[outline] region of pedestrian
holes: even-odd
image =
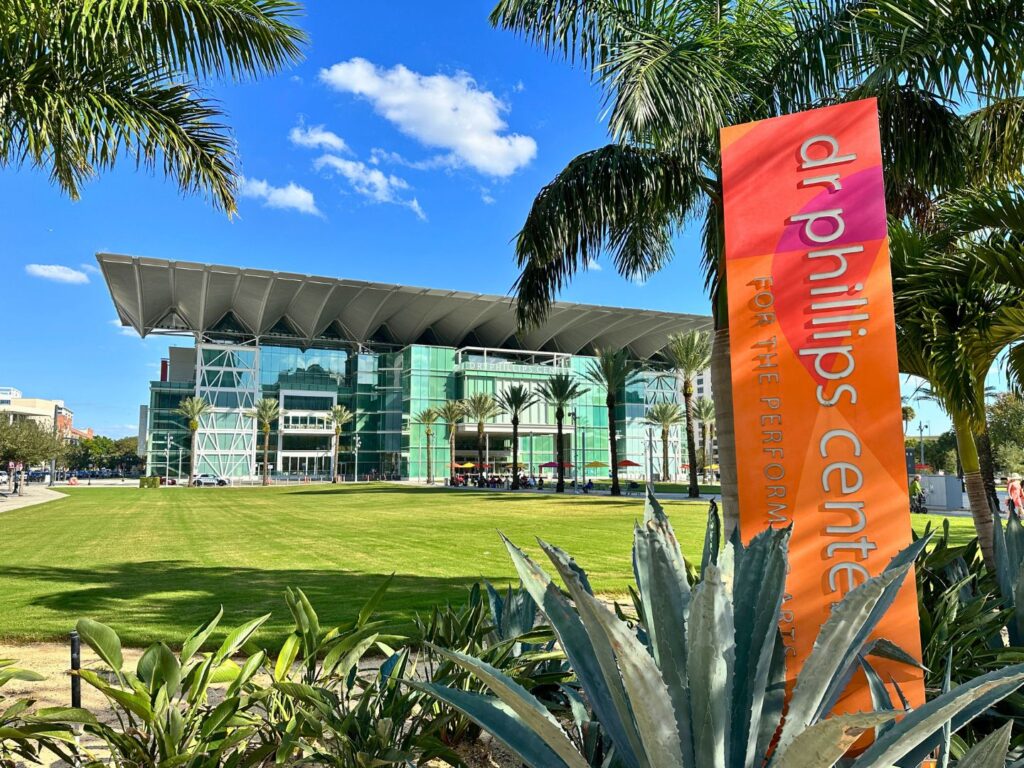
[[[1024,502],[1024,491],[1022,491],[1021,476],[1019,473],[1012,473],[1009,477],[1008,486],[1007,484],[1008,500],[1007,506],[1009,512],[1020,514],[1024,507],[1021,502]]]
[[[923,511],[924,505],[924,490],[921,481],[921,475],[915,475],[910,485],[909,490],[911,508],[912,512],[919,512]]]

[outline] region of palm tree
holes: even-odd
[[[707,331],[694,330],[670,335],[668,346],[663,350],[680,383],[685,405],[687,449],[689,456],[696,456],[693,402],[695,377],[710,366],[712,354],[712,339]],[[689,468],[689,480],[688,497],[697,498],[700,494],[696,465],[696,461],[691,461]]]
[[[465,405],[463,401],[455,399],[453,400],[448,400],[436,409],[439,418],[448,424],[449,466],[449,473],[450,483],[454,478],[454,466],[455,462],[454,458],[456,426],[461,419],[465,417]]]
[[[621,495],[619,480],[616,410],[618,394],[637,381],[640,376],[636,363],[631,359],[627,349],[600,349],[595,351],[596,358],[590,361],[586,375],[590,382],[605,389],[607,414],[609,427],[609,442],[612,481],[610,495],[615,496]]]
[[[660,402],[651,406],[648,410],[645,417],[647,422],[660,428],[662,445],[662,480],[666,482],[670,481],[669,440],[671,428],[683,422],[685,418],[685,413],[678,403],[670,402]]]
[[[263,462],[262,485],[269,486],[269,440],[272,423],[280,417],[281,413],[279,401],[271,398],[263,398],[257,402],[255,410],[248,415],[256,420],[263,435]]]
[[[482,475],[484,466],[485,422],[493,419],[502,413],[501,408],[490,393],[475,393],[464,400],[465,416],[476,422],[477,428],[477,439],[478,469]]]
[[[192,396],[181,400],[175,412],[186,419],[190,435],[190,467],[189,486],[193,486],[195,479],[195,461],[197,453],[196,446],[196,434],[198,430],[201,416],[210,408],[209,404],[202,396]]]
[[[237,179],[235,142],[218,101],[203,97],[205,80],[227,76],[239,81],[274,73],[299,60],[306,35],[291,23],[301,8],[288,0],[184,0],[143,3],[125,0],[97,3],[16,1],[0,3],[0,166],[28,164],[47,171],[52,181],[74,200],[78,198],[82,184],[125,157],[149,168],[162,168],[187,193],[202,193],[228,214],[234,214]]]
[[[700,397],[695,400],[693,412],[696,419],[702,425],[702,451],[704,458],[704,465],[702,473],[706,480],[709,476],[707,468],[713,463],[713,450],[715,427],[715,419],[716,413],[714,403],[710,398]]]
[[[432,446],[433,426],[440,418],[438,411],[432,408],[428,408],[419,412],[415,417],[415,422],[425,427],[426,447],[426,484],[433,484]]]
[[[340,474],[339,451],[340,453],[340,438],[343,427],[354,420],[354,414],[344,405],[336,404],[330,408],[328,417],[333,427],[334,432],[332,484],[339,482]]]
[[[879,98],[888,211],[893,214],[920,216],[929,192],[959,185],[978,165],[965,161],[964,140],[976,142],[989,162],[1018,170],[1024,122],[1011,117],[1024,66],[1016,41],[1024,31],[1018,0],[994,0],[966,25],[952,6],[927,2],[868,4],[847,0],[807,4],[796,0],[743,5],[742,12],[723,12],[722,4],[685,0],[669,3],[568,3],[557,0],[500,0],[491,15],[492,24],[523,36],[549,52],[584,67],[604,91],[612,143],[574,158],[537,196],[516,240],[518,319],[524,327],[542,321],[558,292],[602,253],[608,253],[619,273],[628,278],[646,278],[671,260],[674,234],[689,221],[700,221],[705,269],[715,327],[711,373],[715,399],[725,532],[728,537],[738,518],[728,321],[724,271],[720,128],[845,99]],[[955,99],[983,103],[978,111],[963,116]]]
[[[556,492],[561,493],[565,491],[564,472],[565,466],[563,440],[563,426],[566,408],[577,398],[585,394],[588,390],[575,381],[569,373],[559,373],[551,376],[539,386],[538,393],[545,401],[555,409],[556,429],[556,453],[557,475]]]
[[[992,500],[986,488],[979,443],[986,430],[985,379],[999,355],[1006,351],[1006,368],[1012,386],[1024,381],[1024,293],[1019,280],[1024,271],[1024,197],[1017,192],[988,189],[983,193],[954,193],[938,201],[924,226],[894,222],[890,225],[900,369],[929,381],[931,391],[953,422],[972,515],[986,565],[995,568]]]
[[[511,417],[512,429],[512,463],[513,467],[512,490],[518,490],[520,486],[519,478],[518,447],[520,418],[523,413],[537,402],[537,395],[523,384],[512,384],[506,390],[499,394],[497,401],[499,407]]]

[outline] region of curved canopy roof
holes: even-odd
[[[515,312],[509,297],[377,283],[216,265],[109,254],[96,255],[122,324],[144,335],[163,332],[186,332],[224,338],[258,338],[264,342],[310,347],[351,343],[429,344],[454,347],[471,346],[584,354],[601,347],[628,348],[637,358],[648,359],[665,347],[669,334],[694,328],[710,328],[711,319],[703,316],[556,302],[542,326],[517,334]]]

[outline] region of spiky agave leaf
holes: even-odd
[[[650,766],[682,765],[682,749],[667,687],[654,660],[632,630],[594,596],[584,589],[567,554],[555,547],[541,542],[542,547],[554,565],[574,600],[582,622],[595,647],[606,647],[618,671],[613,668],[610,674],[619,676],[639,739],[639,752]]]
[[[951,730],[955,731],[1019,688],[1024,681],[1024,665],[1015,665],[977,678],[935,698],[904,716],[894,727],[879,737],[851,764],[851,768],[886,768],[895,764],[906,765],[918,765],[940,742],[943,725],[949,721]]]
[[[685,765],[694,765],[690,696],[687,672],[688,626],[692,598],[685,561],[671,525],[661,506],[648,487],[643,525],[635,527],[633,554],[634,573],[653,655],[667,685],[675,714]]]
[[[615,744],[619,758],[627,768],[640,768],[640,742],[621,680],[618,676],[613,655],[605,642],[595,643],[588,634],[579,616],[548,575],[508,539],[502,536],[523,584],[548,619],[572,668],[589,698],[597,719]]]
[[[732,743],[729,764],[735,768],[756,768],[764,758],[757,751],[757,743],[771,669],[788,567],[789,528],[776,530],[769,528],[753,538],[745,548],[736,536],[733,546],[734,552],[733,596],[735,632],[735,668],[732,684],[731,719],[736,738]],[[777,722],[766,724],[775,729]]]

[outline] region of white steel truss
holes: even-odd
[[[210,406],[200,419],[194,449],[196,474],[208,473],[227,478],[246,478],[256,476],[256,450],[257,434],[255,418],[251,415],[260,396],[259,367],[259,348],[251,346],[213,344],[197,344],[196,395],[203,398]]]

